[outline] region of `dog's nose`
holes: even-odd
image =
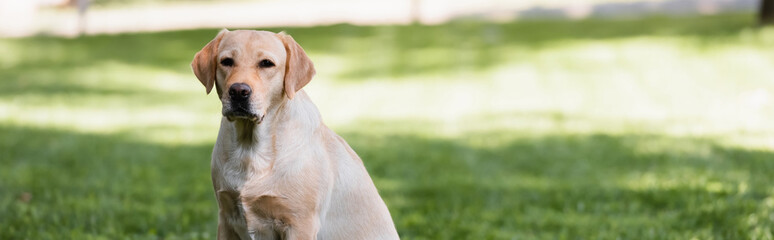
[[[251,89],[247,84],[243,83],[234,83],[229,89],[229,94],[232,99],[244,100],[245,99],[249,97],[251,93]]]

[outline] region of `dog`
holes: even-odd
[[[324,125],[317,108],[302,89],[312,79],[316,72],[312,62],[300,45],[289,34],[264,31],[239,30],[231,31],[224,29],[195,55],[191,64],[194,74],[204,86],[208,95],[214,87],[222,104],[222,118],[211,161],[212,180],[219,209],[217,239],[399,239],[388,208],[381,198],[362,161],[345,140]]]

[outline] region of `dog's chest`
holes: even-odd
[[[238,150],[232,152],[225,160],[213,160],[218,162],[213,164],[214,180],[216,183],[216,187],[220,190],[229,190],[240,191],[246,182],[251,179],[262,178],[267,173],[270,166],[270,162],[259,157],[258,154],[250,151]]]
[[[271,177],[266,175],[270,172],[270,163],[258,157],[259,154],[247,151],[236,150],[220,159],[213,159],[213,177],[221,211],[226,220],[234,231],[244,236],[256,234],[256,235],[267,234],[272,235],[261,239],[274,239],[276,223],[272,224],[271,220],[253,217],[251,220],[247,220],[251,214],[245,214],[245,208],[249,206],[243,206],[243,199],[247,185],[252,184],[266,180]],[[248,230],[248,222],[260,222],[267,223],[260,229]]]
[[[217,171],[219,171],[219,178],[215,181],[219,181],[220,189],[229,190],[239,191],[247,180],[249,175],[249,166],[245,164],[240,161],[230,161],[223,164]]]

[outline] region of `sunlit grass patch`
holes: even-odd
[[[202,88],[186,74],[159,67],[131,64],[114,60],[81,65],[45,67],[37,68],[23,68],[19,71],[7,73],[12,80],[4,82],[0,95],[0,121],[20,127],[50,128],[89,133],[113,134],[123,132],[142,132],[140,138],[149,141],[166,141],[194,143],[211,140],[214,134],[207,131],[182,131],[186,129],[193,129],[214,126],[219,119],[217,115],[204,114],[219,111],[217,101],[214,97],[206,97]]]

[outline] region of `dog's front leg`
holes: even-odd
[[[225,218],[221,212],[220,214],[218,223],[217,236],[217,240],[237,240],[241,239],[234,229],[228,222]]]
[[[294,224],[289,227],[285,235],[287,240],[313,240],[317,239],[317,235],[320,228],[320,224],[318,216],[311,216],[301,219],[297,219]]]
[[[239,192],[233,191],[222,190],[217,192],[219,208],[219,215],[217,239],[220,240],[247,240],[251,239],[247,231],[245,215],[241,203],[239,200]]]

